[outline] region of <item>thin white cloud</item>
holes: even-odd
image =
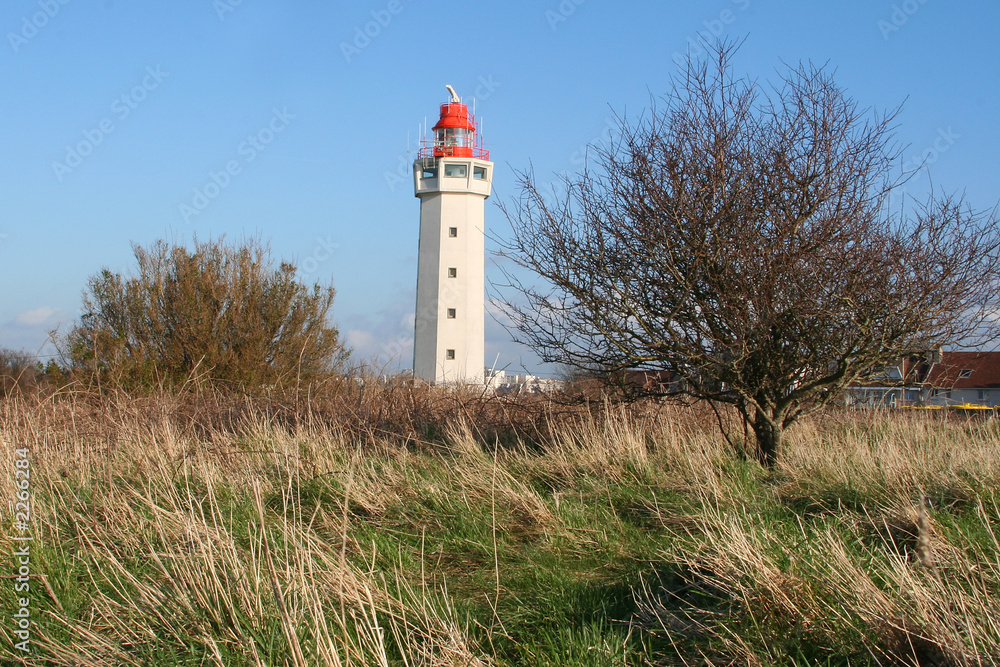
[[[350,329],[344,335],[347,346],[355,350],[366,350],[375,343],[375,337],[368,331],[357,329]]]
[[[46,305],[35,309],[21,312],[14,319],[14,324],[21,326],[37,326],[49,323],[55,323],[54,320],[59,311]]]

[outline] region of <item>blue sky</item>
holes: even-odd
[[[885,110],[905,102],[897,134],[914,163],[927,156],[928,170],[907,187],[914,194],[928,186],[964,192],[976,207],[991,208],[999,200],[1000,112],[1000,3],[981,1],[664,0],[643,2],[592,0],[473,2],[406,0],[264,2],[260,0],[175,0],[169,3],[79,0],[7,0],[0,11],[0,76],[6,91],[0,103],[0,202],[0,347],[42,349],[48,330],[73,323],[87,278],[104,267],[125,272],[131,264],[131,242],[257,235],[269,240],[275,256],[298,260],[305,279],[336,284],[335,318],[357,357],[410,366],[419,206],[407,174],[420,123],[434,120],[448,83],[476,107],[497,171],[486,218],[489,232],[503,238],[508,227],[495,202],[517,195],[515,172],[532,166],[542,184],[580,168],[584,146],[609,132],[615,114],[636,115],[667,90],[679,55],[716,36],[746,40],[736,60],[737,70],[767,80],[785,62],[829,63],[839,83],[863,105]],[[531,352],[511,344],[501,325],[487,324],[487,358],[512,371],[541,369]],[[488,263],[488,278],[500,272]]]

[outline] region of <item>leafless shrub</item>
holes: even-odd
[[[529,172],[521,176],[522,196],[505,209],[513,233],[502,253],[538,277],[538,285],[510,274],[503,306],[516,339],[534,348],[545,361],[619,378],[628,368],[658,371],[671,380],[674,393],[734,406],[753,430],[757,460],[769,468],[777,461],[784,431],[801,417],[822,408],[846,386],[896,360],[983,334],[995,309],[1000,260],[996,217],[972,210],[960,197],[934,196],[905,214],[888,210],[887,197],[901,182],[893,177],[895,112],[876,114],[863,109],[836,84],[828,71],[811,65],[791,66],[773,88],[732,73],[732,45],[719,45],[713,62],[691,62],[667,95],[636,123],[621,122],[621,138],[595,150],[587,170],[567,182],[568,196],[551,203]]]

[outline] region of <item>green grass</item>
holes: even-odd
[[[324,429],[290,431],[259,414],[240,431],[186,436],[168,420],[153,428],[142,411],[108,425],[70,405],[29,406],[6,402],[0,433],[5,448],[30,447],[35,515],[32,569],[47,578],[51,592],[32,580],[33,655],[19,657],[8,644],[0,652],[0,662],[40,665],[692,665],[981,665],[1000,660],[1000,500],[997,426],[909,417],[830,416],[792,431],[781,466],[770,472],[735,457],[714,429],[683,410],[661,411],[655,420],[624,412],[567,426],[546,446],[494,448],[455,426],[420,447],[352,442]],[[93,447],[92,432],[108,428],[116,447]],[[14,606],[13,585],[0,586],[4,618]]]

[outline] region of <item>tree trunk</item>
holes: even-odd
[[[783,430],[780,419],[775,419],[758,409],[752,424],[756,439],[756,456],[760,464],[767,469],[772,469],[776,463],[781,445]]]

